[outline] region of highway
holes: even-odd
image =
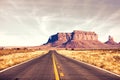
[[[85,64],[81,62],[76,61],[72,59],[66,57],[57,53],[56,51],[52,50],[50,51],[46,54],[42,56],[25,63],[18,66],[14,67],[11,68],[2,72],[0,72],[0,80],[120,80],[120,77],[115,75],[102,70],[96,68]]]

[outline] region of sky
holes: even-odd
[[[108,36],[110,35],[114,37],[115,42],[120,42],[120,0],[0,0],[0,46],[35,46],[40,45],[47,42],[47,41],[50,36],[59,32],[71,32],[74,30],[93,31],[97,33],[101,42],[104,42],[108,40]]]

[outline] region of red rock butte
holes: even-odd
[[[99,49],[107,48],[111,48],[116,46],[112,46],[108,44],[106,44],[111,41],[113,42],[113,37],[111,40],[111,37],[107,43],[104,43],[103,43],[98,40],[98,36],[95,32],[91,32],[87,31],[89,32],[85,31],[75,30],[73,32],[69,33],[58,33],[54,35],[50,36],[50,38],[49,38],[47,43],[42,46],[48,47],[63,48],[70,48],[75,49],[79,48],[77,49],[83,49],[81,48],[86,49],[96,49],[101,48]],[[120,48],[120,44],[119,47],[117,43],[116,45],[118,46],[115,48]]]
[[[98,40],[98,36],[95,32],[91,32],[81,31],[75,30],[73,33],[73,40]]]

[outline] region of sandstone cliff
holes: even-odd
[[[45,45],[52,47],[65,48],[108,48],[108,46],[107,45],[102,43],[99,41],[98,40],[98,35],[94,32],[89,32],[77,30],[76,30],[71,33],[58,33],[56,34],[51,36],[48,41]]]
[[[57,41],[58,42],[64,43],[69,41],[72,40],[76,41],[87,40],[96,40],[97,42],[98,38],[98,35],[94,32],[89,32],[74,30],[76,31],[74,31],[71,33],[58,33],[54,35],[52,35],[49,39],[47,43],[53,43]]]
[[[88,32],[75,30],[72,34],[73,34],[72,38],[73,36],[72,40],[98,40],[98,35],[94,32]]]
[[[56,34],[51,36],[48,41],[47,44],[48,44],[53,47],[59,47],[63,45],[64,43],[68,42],[71,38],[71,34],[69,33],[58,33]]]

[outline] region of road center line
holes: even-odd
[[[55,80],[60,80],[57,68],[55,61],[54,53],[53,55],[52,53],[52,58],[54,70],[55,76]]]
[[[62,78],[64,75],[64,73],[61,72],[60,75]]]

